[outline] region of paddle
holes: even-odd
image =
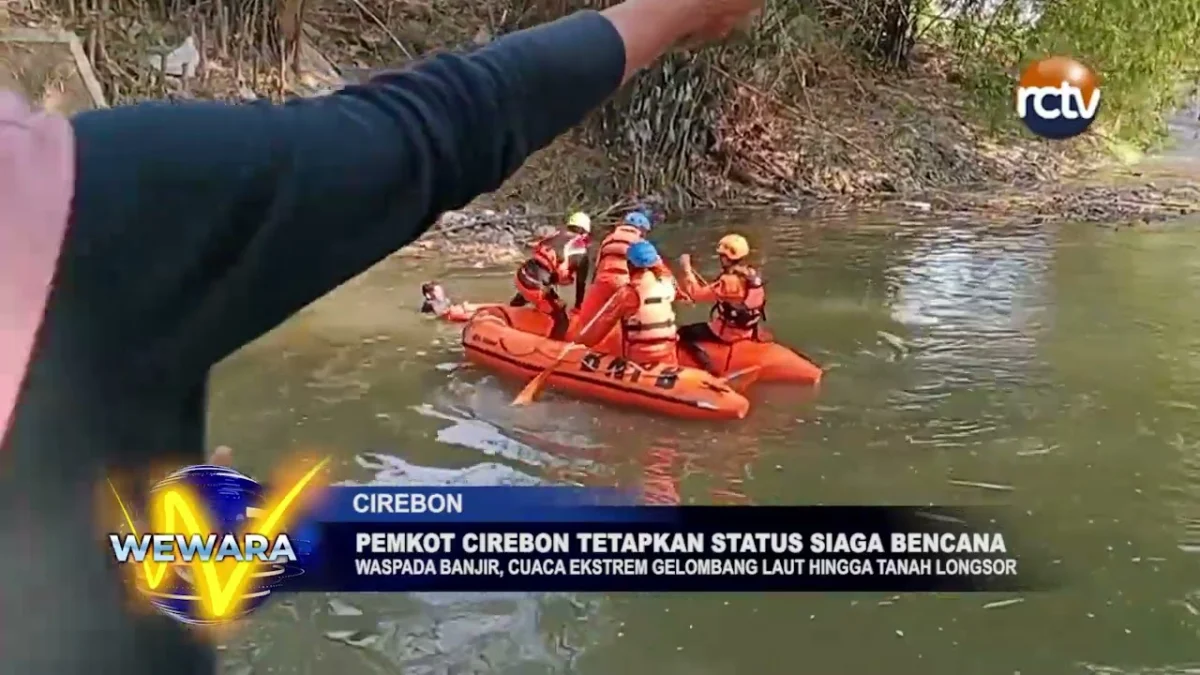
[[[734,372],[719,378],[722,382],[728,385],[734,380],[751,375],[756,374],[762,369],[762,365],[752,365]]]
[[[742,393],[746,391],[757,379],[762,367],[761,365],[752,365],[724,376],[717,379],[735,391]]]
[[[548,379],[571,351],[584,346],[573,342],[567,344],[557,357],[546,369],[527,384],[510,404],[516,406],[527,405],[533,401]],[[602,317],[619,295],[615,292],[602,307],[584,326],[577,334],[585,334],[591,329],[599,318]]]

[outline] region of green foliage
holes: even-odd
[[[1200,64],[1200,2],[1193,0],[1068,0],[1049,8],[1039,25],[1034,46],[1059,49],[1076,55],[1097,70],[1102,77],[1106,124],[1119,137],[1140,141],[1152,140],[1162,129],[1162,117],[1179,103],[1181,79]]]
[[[1101,74],[1103,112],[1098,124],[1107,135],[1145,147],[1163,136],[1165,115],[1179,105],[1200,63],[1200,0],[1059,0],[1032,5],[1006,0],[998,11],[986,15],[976,3],[964,3],[931,36],[944,42],[957,56],[959,69],[979,105],[995,123],[1012,123],[1013,84],[1021,69],[1031,61],[1051,55],[1070,55]]]
[[[769,0],[753,32],[719,48],[668,58],[662,67],[643,73],[596,118],[592,131],[611,156],[619,159],[627,174],[620,182],[638,191],[665,193],[685,203],[707,191],[697,182],[704,162],[724,162],[730,133],[765,133],[753,124],[754,111],[729,108],[735,89],[754,91],[755,97],[812,110],[807,90],[828,82],[857,82],[873,69],[885,80],[904,76],[918,50],[938,59],[967,91],[969,100],[996,129],[1022,129],[1013,110],[1014,86],[1021,69],[1036,58],[1069,54],[1101,74],[1102,104],[1098,128],[1111,147],[1144,148],[1162,136],[1165,118],[1180,102],[1200,68],[1200,0],[804,0]],[[610,4],[616,0],[514,0],[526,22],[536,23],[587,5]],[[748,123],[737,132],[721,124],[731,114]]]

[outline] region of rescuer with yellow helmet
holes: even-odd
[[[556,289],[560,286],[575,285],[575,309],[578,310],[583,298],[588,276],[589,262],[587,250],[590,242],[591,218],[584,212],[575,212],[569,217],[565,227],[558,232],[537,242],[531,256],[517,270],[515,280],[517,293],[509,304],[515,307],[531,304],[554,319],[551,337],[560,340],[565,337],[570,321],[566,307]]]
[[[708,322],[685,325],[678,329],[679,343],[697,363],[713,374],[717,374],[711,359],[700,343],[719,342],[730,344],[749,339],[769,342],[772,338],[761,324],[766,318],[765,310],[766,302],[764,282],[759,272],[746,262],[751,249],[745,237],[739,234],[728,234],[721,239],[716,248],[721,266],[720,275],[711,283],[703,282],[691,266],[690,255],[682,255],[680,261],[683,272],[682,291],[695,302],[709,301],[714,303]]]

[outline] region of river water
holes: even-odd
[[[398,484],[575,482],[640,487],[648,501],[663,503],[897,504],[902,503],[1003,504],[1015,508],[1023,535],[1043,540],[1067,584],[1058,591],[1021,596],[425,594],[291,597],[262,610],[223,647],[225,673],[404,674],[858,675],[877,672],[937,674],[1200,673],[1200,231],[1196,222],[1140,229],[1074,225],[1020,230],[922,223],[881,216],[810,221],[749,216],[662,226],[653,236],[673,256],[688,250],[711,273],[708,253],[727,228],[744,232],[760,253],[770,283],[770,323],[777,337],[814,357],[829,370],[819,393],[785,387],[759,388],[748,420],[711,426],[651,418],[549,395],[530,408],[507,407],[517,388],[476,369],[461,368],[456,329],[418,317],[418,283],[436,274],[453,295],[482,302],[511,295],[509,270],[442,270],[401,258],[386,262],[223,364],[216,375],[211,413],[212,442],[233,445],[243,470],[263,473],[293,452],[316,449],[337,457],[339,480]]]

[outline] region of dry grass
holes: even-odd
[[[12,89],[18,91],[43,108],[68,115],[95,107],[95,101],[78,69],[75,57],[68,44],[61,42],[39,41],[28,41],[8,33],[7,39],[0,33],[0,88]]]
[[[912,47],[907,17],[897,13],[898,0],[819,0],[813,6],[773,1],[754,32],[723,47],[669,57],[661,67],[641,74],[581,129],[534,156],[499,192],[480,198],[486,204],[536,203],[539,209],[560,210],[582,205],[603,207],[635,195],[660,195],[674,207],[916,192],[930,188],[986,182],[1031,183],[1059,174],[1070,158],[1062,149],[1020,137],[984,134],[962,106],[963,92],[947,82],[945,62]],[[54,0],[60,12],[31,16],[36,23],[64,23],[81,34],[112,102],[172,96],[218,98],[279,97],[309,92],[314,63],[323,55],[344,71],[398,66],[421,54],[482,44],[498,35],[593,4],[590,0],[326,0],[320,3],[253,0],[234,6],[225,0],[191,3],[180,0]],[[160,75],[147,62],[148,53],[165,51],[194,35],[205,57],[195,78],[185,81]],[[305,26],[298,30],[284,18],[301,10]]]

